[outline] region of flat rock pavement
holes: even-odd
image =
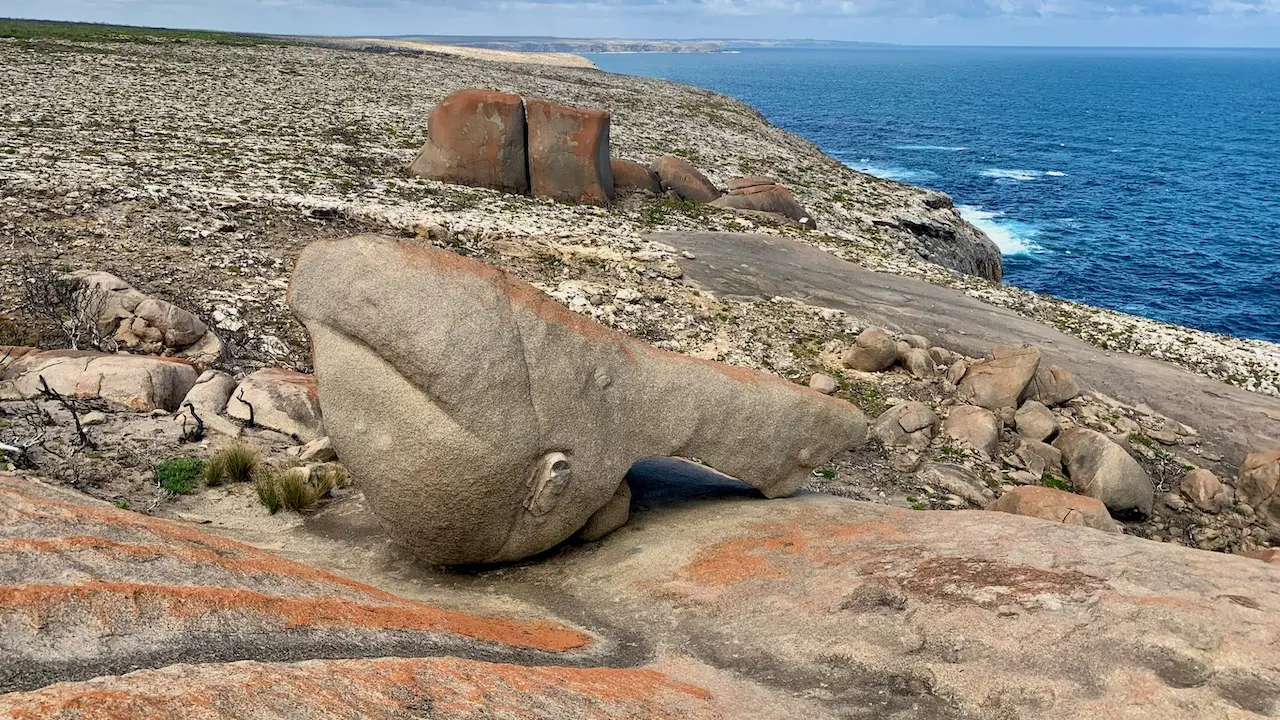
[[[1055,329],[945,287],[903,277],[872,272],[796,240],[752,234],[667,232],[647,236],[695,256],[677,261],[688,279],[717,295],[758,298],[789,297],[816,306],[842,310],[861,321],[895,331],[926,335],[934,344],[977,357],[995,346],[1026,343],[1039,345],[1048,361],[1064,366],[1078,377],[1086,390],[1095,390],[1130,405],[1145,404],[1162,414],[1198,429],[1208,444],[1237,466],[1248,453],[1280,445],[1280,399],[1243,390],[1196,374],[1166,362],[1119,352],[1105,351]]]

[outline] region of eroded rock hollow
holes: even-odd
[[[387,531],[427,562],[446,565],[516,560],[549,549],[589,526],[594,537],[620,526],[627,518],[624,478],[635,461],[652,456],[691,457],[749,484],[770,498],[796,493],[815,468],[866,439],[867,421],[856,407],[768,374],[664,352],[570,312],[534,287],[496,269],[451,253],[372,236],[310,244],[297,263],[289,296],[290,306],[310,331],[326,428]]]

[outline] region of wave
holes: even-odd
[[[924,145],[899,145],[892,148],[896,150],[911,151],[928,151],[951,152],[960,152],[967,151],[968,147],[956,146]]]
[[[1040,234],[1040,230],[1032,224],[1006,219],[1003,212],[984,210],[978,207],[961,205],[956,208],[964,219],[980,229],[997,245],[1003,255],[1029,255],[1036,252],[1040,252],[1044,249],[1034,242],[1034,238]]]
[[[1066,173],[1059,171],[1044,171],[1009,169],[991,168],[980,172],[980,176],[996,179],[1012,180],[1022,182],[1034,181],[1046,177],[1067,177]]]
[[[915,170],[889,165],[877,165],[865,160],[856,163],[848,162],[844,163],[852,169],[873,176],[904,183],[915,184],[938,177],[937,173],[926,170]]]

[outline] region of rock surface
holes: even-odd
[[[871,428],[871,434],[888,447],[903,448],[919,451],[926,448],[936,434],[940,424],[938,417],[928,406],[918,402],[907,402],[890,409],[877,418]]]
[[[805,484],[812,469],[865,440],[866,420],[854,405],[804,389],[775,376],[662,352],[574,314],[533,288],[500,271],[450,253],[368,236],[310,245],[297,263],[289,301],[312,337],[327,432],[391,533],[431,563],[451,564],[513,560],[541,552],[569,538],[613,498],[631,465],[646,456],[693,456],[773,497],[789,495]]]
[[[1121,447],[1099,432],[1083,428],[1074,427],[1064,431],[1053,445],[1062,452],[1063,463],[1076,491],[1083,495],[1098,499],[1113,513],[1136,513],[1142,516],[1150,516],[1154,501],[1154,487],[1150,478],[1140,464]]]
[[[843,355],[843,362],[846,367],[865,372],[879,372],[890,368],[898,360],[898,350],[893,340],[883,331],[870,327],[859,334],[854,345]]]
[[[526,194],[530,191],[526,139],[526,120],[523,100],[516,95],[487,90],[460,90],[443,99],[431,112],[428,119],[428,141],[410,167],[412,174],[454,184],[492,188],[515,194]]]
[[[942,425],[943,433],[948,437],[964,444],[990,458],[996,458],[1001,434],[1001,424],[995,414],[978,406],[967,405],[953,408]]]
[[[1040,350],[1029,346],[1001,346],[991,350],[992,358],[971,364],[959,385],[959,396],[963,401],[992,410],[998,410],[1005,407],[1017,408],[1021,397],[1038,370],[1040,359]]]
[[[326,435],[318,393],[314,376],[277,368],[267,368],[252,374],[238,385],[227,405],[227,413],[230,417],[285,434],[307,443]]]
[[[657,158],[649,168],[659,177],[664,191],[672,192],[681,199],[703,203],[710,203],[720,197],[720,191],[694,166],[682,158],[670,155]]]
[[[1256,512],[1274,526],[1280,527],[1280,449],[1253,453],[1248,456],[1241,467],[1238,486],[1242,500],[1252,506]]]
[[[90,399],[100,399],[120,404],[140,413],[156,410],[175,411],[186,394],[195,384],[198,377],[196,369],[189,363],[173,359],[131,355],[112,355],[83,351],[54,350],[27,353],[8,364],[0,378],[9,383],[24,397],[31,398],[40,396],[42,376],[51,389],[66,396]]]
[[[607,111],[569,107],[538,99],[530,99],[525,104],[527,131],[528,167],[531,191],[534,196],[593,205],[606,205],[615,198],[614,181],[610,156],[610,115]]]
[[[784,186],[758,184],[735,188],[731,182],[730,192],[712,201],[713,206],[731,209],[771,213],[781,215],[811,229],[817,229],[817,224],[810,212],[801,206],[791,191]]]
[[[1190,472],[1183,478],[1180,488],[1181,494],[1203,511],[1213,513],[1220,512],[1228,503],[1229,493],[1215,474],[1211,471],[1204,469],[1198,469]]]
[[[1025,438],[1043,442],[1056,435],[1059,429],[1058,421],[1050,410],[1042,403],[1033,400],[1025,403],[1015,414],[1015,423],[1018,434]]]
[[[1024,399],[1038,402],[1051,407],[1060,405],[1080,395],[1080,386],[1074,375],[1060,366],[1051,364],[1042,364],[1037,370],[1031,382],[1024,393]]]
[[[1096,499],[1045,487],[1028,486],[1011,489],[987,507],[988,510],[1026,516],[1063,524],[1081,526],[1112,533],[1119,531],[1103,503]]]
[[[657,195],[662,193],[661,183],[656,174],[645,165],[629,160],[613,158],[611,162],[611,166],[615,190],[625,192],[643,191]]]

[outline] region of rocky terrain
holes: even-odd
[[[731,99],[683,86],[537,62],[502,63],[388,46],[369,52],[290,45],[193,41],[93,42],[63,38],[0,39],[0,358],[0,438],[2,538],[10,549],[0,581],[0,667],[1,713],[66,718],[104,698],[142,714],[216,696],[222,716],[282,717],[292,688],[310,714],[475,717],[498,704],[511,716],[569,717],[604,702],[607,717],[1243,717],[1272,715],[1280,698],[1280,668],[1273,653],[1275,549],[1280,531],[1280,349],[1088,308],[1001,285],[984,236],[960,218],[945,195],[855,173]],[[810,495],[767,503],[688,464],[629,474],[630,503],[606,483],[587,509],[631,508],[570,543],[531,563],[450,573],[424,567],[359,471],[409,477],[396,447],[351,448],[363,438],[349,408],[326,419],[312,373],[317,327],[304,329],[285,298],[294,265],[306,247],[366,232],[447,257],[468,256],[531,284],[495,280],[522,304],[541,293],[560,304],[548,323],[594,339],[609,327],[669,366],[709,359],[780,376],[811,401],[869,421],[869,444],[847,427],[835,435],[849,451],[799,455]],[[612,155],[645,163],[667,154],[688,160],[721,188],[740,176],[766,176],[787,185],[816,221],[812,227],[636,191],[602,207],[452,185],[411,175],[432,106],[462,87],[482,87],[612,112]],[[1138,354],[1192,371],[1212,395],[1250,391],[1258,401],[1232,421],[1141,397],[1114,398],[1083,380],[1095,367],[1062,365],[1052,335],[958,343],[997,307],[1083,340],[1069,358]],[[933,284],[953,326],[945,329],[785,287],[797,278],[787,248],[829,253],[830,261]],[[435,399],[469,429],[462,440],[491,448],[487,463],[513,452],[491,426],[519,417],[494,349],[433,340],[431,361],[485,383],[485,400]],[[767,420],[726,431],[762,456],[725,448],[726,437],[654,449],[720,463],[766,464]],[[728,387],[674,371],[697,406],[770,407],[756,381],[725,368]],[[427,372],[426,354],[394,349],[425,331],[402,311],[374,344],[400,373]],[[316,297],[337,301],[372,276],[335,256],[303,277]],[[736,234],[757,289],[716,286],[736,269],[693,241],[709,231]],[[815,412],[790,411],[774,436],[831,441]],[[762,268],[748,265],[750,243],[772,245],[784,260]],[[333,407],[394,396],[376,383]],[[355,338],[378,327],[366,318],[343,330]],[[100,294],[62,291],[65,277]],[[450,325],[484,327],[480,311]],[[649,399],[660,425],[668,397]],[[538,486],[565,477],[553,462]],[[257,696],[264,676],[280,695]],[[536,492],[524,509],[543,513]]]

